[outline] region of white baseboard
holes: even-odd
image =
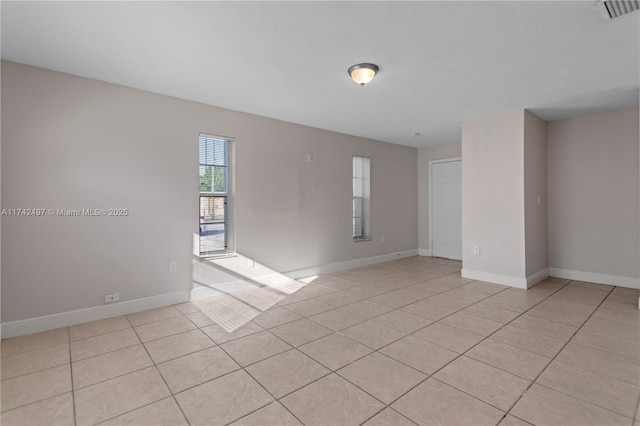
[[[429,249],[418,249],[418,255],[420,256],[431,257],[431,253]]]
[[[550,275],[554,277],[588,282],[602,284],[624,287],[638,289],[640,289],[640,278],[597,273],[564,269],[562,268],[549,268]]]
[[[296,279],[325,274],[332,273],[364,266],[418,255],[419,253],[418,249],[404,251],[357,259],[329,264],[298,270],[286,272],[283,274],[291,278]]]
[[[474,270],[466,268],[461,269],[461,277],[477,280],[524,289],[528,288],[526,278],[493,273],[479,270]]]
[[[526,280],[527,284],[527,288],[531,288],[534,285],[550,276],[549,268],[545,268],[531,275],[527,276]]]
[[[186,290],[159,295],[116,303],[32,318],[2,323],[0,327],[0,334],[2,338],[8,338],[50,330],[108,318],[185,302],[190,301],[190,291]]]

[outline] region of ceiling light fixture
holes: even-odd
[[[348,69],[348,73],[354,81],[361,86],[363,86],[371,81],[379,70],[378,66],[374,64],[368,63],[361,63],[352,66]]]

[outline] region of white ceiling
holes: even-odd
[[[283,120],[409,146],[426,146],[460,140],[462,121],[526,107],[545,119],[550,120],[638,105],[640,12],[609,20],[600,1],[551,1],[283,2],[1,2],[1,52],[4,59]],[[368,85],[360,88],[348,78],[347,67],[360,62],[373,62],[381,68],[377,77]]]

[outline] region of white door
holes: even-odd
[[[462,180],[462,169],[461,160],[431,163],[431,214],[432,236],[432,256],[460,260],[462,259],[462,194],[461,190]]]

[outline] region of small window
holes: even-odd
[[[200,191],[199,204],[199,256],[212,256],[221,254],[229,251],[229,195],[229,174],[230,140],[223,138],[201,134],[199,138],[199,187]]]
[[[356,241],[370,240],[370,159],[362,157],[354,156],[353,159],[353,240]]]

